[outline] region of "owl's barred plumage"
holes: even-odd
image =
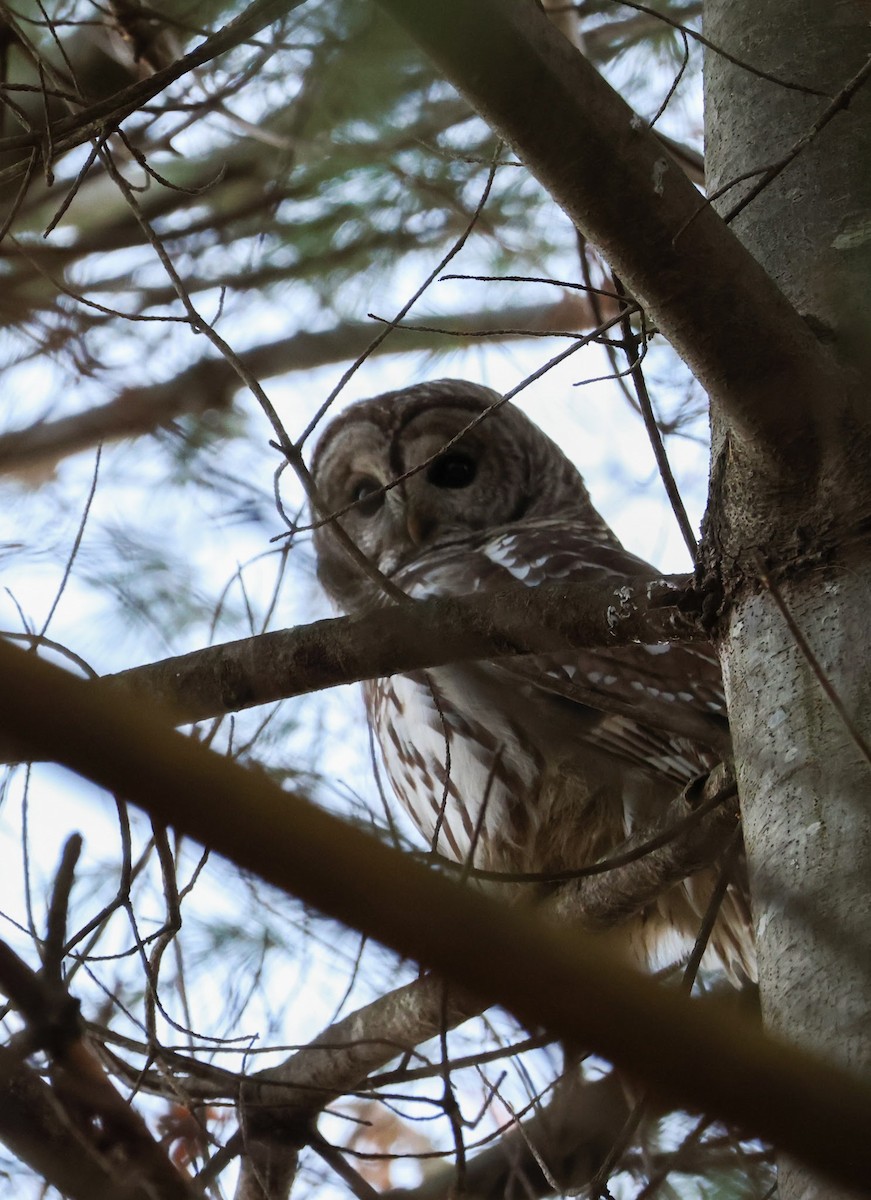
[[[371,681],[364,688],[367,711],[393,788],[431,848],[457,861],[493,870],[547,873],[575,869],[611,853],[634,829],[652,825],[684,785],[717,763],[729,744],[718,662],[702,647],[662,644],[541,654],[497,662],[465,663]],[[486,591],[557,581],[582,582],[606,575],[657,576],[653,568],[625,550],[593,506],[580,475],[556,444],[519,411],[486,387],[443,379],[353,404],[327,427],[314,453],[313,474],[323,502],[374,565],[412,598]],[[629,951],[640,964],[657,967],[682,959],[692,944],[716,877],[705,870],[667,891],[625,926]],[[349,613],[389,602],[375,581],[361,574],[334,539],[329,522],[315,528],[319,578],[338,609]],[[740,886],[728,890],[711,942],[712,951],[735,980],[754,976],[755,969],[745,896]]]

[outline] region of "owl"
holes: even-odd
[[[393,790],[432,851],[470,867],[509,873],[556,873],[580,868],[612,853],[634,829],[649,827],[686,784],[721,759],[729,744],[718,663],[706,648],[659,644],[533,654],[491,662],[462,663],[370,681],[363,686],[367,713]],[[351,405],[324,430],[313,456],[312,471],[322,508],[332,520],[315,519],[314,541],[321,584],[340,612],[357,613],[393,604],[374,574],[363,574],[334,536],[337,522],[378,571],[412,599],[592,580],[609,575],[657,576],[654,568],[625,550],[593,505],[579,472],[555,443],[516,408],[486,387],[451,379],[421,384]],[[691,875],[623,924],[618,935],[629,958],[651,970],[681,962],[691,949],[717,876],[710,870]],[[754,958],[745,893],[739,883],[727,890],[709,946],[707,963],[718,960],[735,982],[755,977]]]

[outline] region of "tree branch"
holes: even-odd
[[[76,1003],[57,980],[56,986],[30,969],[4,942],[0,942],[0,989],[26,1019],[25,1039],[31,1049],[46,1048],[55,1068],[55,1088],[44,1093],[7,1048],[0,1062],[7,1072],[5,1085],[14,1089],[16,1079],[23,1092],[23,1098],[42,1133],[77,1130],[77,1149],[72,1163],[66,1166],[81,1195],[81,1184],[101,1168],[111,1174],[118,1189],[118,1177],[139,1179],[140,1184],[131,1188],[130,1195],[151,1194],[156,1191],[167,1200],[197,1200],[193,1184],[172,1165],[161,1146],[152,1137],[142,1117],[113,1088],[94,1053],[84,1040]],[[34,1151],[16,1118],[10,1122],[0,1108],[0,1137],[44,1166],[44,1156]],[[64,1172],[56,1166],[49,1175],[55,1177]],[[102,1152],[97,1149],[98,1140],[103,1142]]]
[[[683,610],[692,603],[688,576],[672,576],[657,579],[607,576],[601,583],[557,584],[411,602],[355,617],[329,619],[293,629],[271,632],[126,670],[106,678],[173,711],[180,725],[337,685],[450,663],[595,646],[615,647],[639,641],[647,643],[701,640],[707,637],[692,613]],[[715,730],[700,713],[698,736],[711,738]]]
[[[608,928],[642,911],[671,886],[710,866],[722,851],[740,822],[736,785],[722,765],[706,779],[696,781],[670,803],[660,822],[661,844],[657,845],[650,829],[638,829],[608,858],[625,859],[606,871],[580,878],[559,888],[548,905],[548,912],[562,920],[581,920],[586,928]]]
[[[615,1072],[595,1082],[583,1079],[579,1072],[561,1082],[552,1101],[517,1128],[511,1129],[496,1144],[472,1158],[465,1167],[463,1194],[481,1200],[503,1200],[508,1196],[543,1197],[557,1190],[569,1194],[590,1181],[605,1159],[626,1121],[628,1110],[625,1090]],[[397,1189],[384,1194],[384,1200],[445,1200],[452,1195],[456,1184],[456,1171],[446,1168],[435,1171],[417,1187],[410,1190]]]
[[[847,1186],[864,1187],[871,1174],[871,1145],[865,1135],[871,1116],[871,1085],[779,1041],[714,1003],[697,1003],[640,976],[613,958],[600,939],[555,925],[520,907],[508,908],[473,890],[456,885],[275,784],[172,730],[166,719],[104,684],[87,682],[6,643],[0,643],[0,724],[23,751],[58,762],[144,807],[156,821],[169,825],[338,920],[419,961],[489,1004],[500,1003],[527,1025],[586,1046],[630,1070],[641,1086],[655,1090],[664,1102],[709,1112],[771,1142]]]
[[[54,157],[106,132],[106,126],[115,126],[153,99],[178,79],[256,36],[262,29],[287,15],[301,4],[303,0],[254,0],[250,5],[226,25],[205,39],[191,51],[170,65],[91,105],[52,123],[50,131],[50,145]],[[43,151],[46,131],[38,130],[0,139],[0,154],[18,149]],[[0,180],[11,180],[24,174],[27,155],[20,162],[0,171]]]
[[[146,434],[179,417],[228,407],[242,386],[237,373],[224,358],[203,358],[164,383],[127,388],[107,404],[52,421],[43,421],[0,436],[0,471],[17,472],[91,448],[100,442]],[[564,295],[558,304],[494,309],[408,320],[374,351],[380,355],[455,348],[457,335],[470,344],[495,336],[512,341],[552,330],[585,330],[599,322],[585,297]],[[303,332],[242,351],[238,356],[252,374],[260,379],[355,358],[369,346],[380,327],[370,322],[347,322],[325,332]],[[600,299],[600,310],[612,315],[616,308],[605,296]]]
[[[236,1200],[255,1200],[284,1195],[300,1149],[308,1142],[318,1113],[336,1097],[365,1085],[366,1076],[444,1029],[451,1029],[483,1011],[483,1003],[472,994],[447,990],[443,981],[428,975],[383,996],[323,1031],[314,1041],[280,1065],[260,1073],[241,1089],[242,1133],[236,1135],[224,1149],[227,1155],[244,1150],[250,1160],[245,1164]],[[738,819],[734,807],[723,810],[719,805],[695,820],[693,806],[701,787],[690,798],[681,794],[669,808],[661,828],[675,827],[662,848],[637,857],[602,874],[563,885],[541,908],[546,915],[604,929],[626,919],[678,880],[712,863]],[[588,1129],[578,1145],[562,1144],[555,1130],[550,1145],[564,1169],[570,1160],[574,1170],[596,1170],[598,1124]],[[503,1170],[517,1157],[516,1139],[508,1138],[505,1151],[493,1151]],[[619,848],[629,854],[643,848],[644,835],[640,832]],[[532,1163],[532,1173],[542,1174]]]
[[[448,992],[444,980],[429,974],[385,995],[333,1025],[282,1064],[258,1074],[241,1090],[241,1130],[226,1146],[227,1153],[246,1153],[236,1200],[256,1200],[286,1194],[288,1181],[293,1175],[299,1150],[311,1139],[314,1120],[328,1102],[360,1086],[367,1075],[445,1029],[451,1029],[483,1011],[487,1004],[469,993],[454,989]]]
[[[148,1179],[122,1178],[117,1164],[100,1154],[74,1121],[51,1087],[9,1047],[0,1047],[0,1139],[13,1154],[70,1200],[154,1200],[154,1182]]]
[[[805,473],[820,461],[820,438],[830,417],[820,409],[819,396],[827,396],[832,413],[843,413],[848,381],[774,283],[667,156],[645,125],[530,0],[449,0],[434,7],[428,0],[379,0],[380,5],[411,33],[447,76],[526,164],[642,303],[742,438],[771,465]]]

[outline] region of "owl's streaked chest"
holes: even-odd
[[[431,848],[456,861],[481,863],[493,841],[508,837],[514,809],[528,806],[537,789],[543,766],[524,744],[522,733],[503,713],[490,707],[466,671],[451,669],[375,680],[365,685],[365,696],[371,722],[382,753],[384,765],[395,792]]]
[[[580,865],[624,833],[624,822],[619,789],[611,786],[611,773],[598,762],[585,771],[556,728],[552,740],[530,726],[528,703],[516,687],[509,701],[503,680],[485,663],[372,681],[364,687],[369,716],[393,789],[431,848],[451,859],[506,870],[542,870],[546,864],[557,870]],[[573,811],[572,825],[583,845],[569,845],[564,837],[544,851],[543,846],[553,829],[567,827],[555,810],[567,807]]]

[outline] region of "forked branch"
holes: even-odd
[[[582,232],[598,249],[686,362],[745,445],[775,468],[793,475],[813,469],[824,451],[830,413],[846,412],[849,383],[775,284],[668,156],[649,129],[531,0],[448,0],[435,6],[427,0],[379,0],[380,5],[408,30],[449,79],[525,163]]]

